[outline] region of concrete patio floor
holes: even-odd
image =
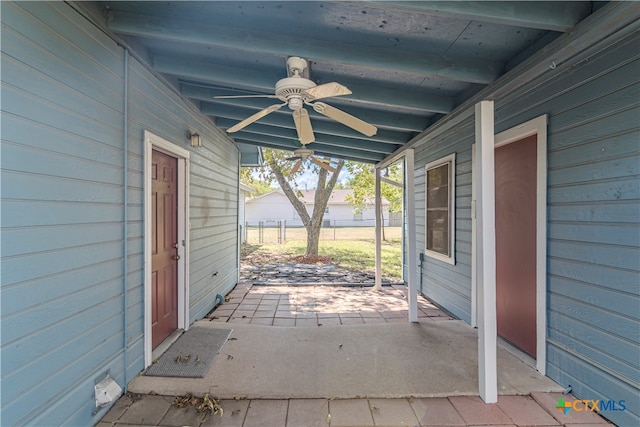
[[[555,408],[562,387],[535,371],[503,348],[499,348],[499,403],[485,405],[477,395],[477,332],[461,321],[454,320],[424,298],[419,297],[419,323],[408,323],[405,286],[388,286],[378,291],[369,288],[325,286],[253,286],[240,284],[229,296],[226,302],[196,324],[204,327],[233,329],[232,340],[227,342],[204,378],[167,378],[138,376],[129,385],[130,395],[121,398],[99,423],[99,427],[135,425],[171,426],[292,426],[511,425],[600,425],[608,423],[596,414],[584,412],[564,414]],[[205,419],[192,408],[177,408],[171,405],[173,397],[188,393],[200,395],[207,393],[221,400],[224,416],[214,415]]]

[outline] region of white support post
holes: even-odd
[[[382,233],[382,226],[381,222],[382,214],[381,185],[381,169],[376,167],[375,170],[375,281],[374,290],[381,290],[382,280],[381,255]]]
[[[471,278],[471,319],[470,326],[477,329],[477,272],[478,268],[477,259],[477,202],[478,170],[478,165],[476,161],[476,145],[472,144],[472,184],[471,207],[471,257],[472,261]]]
[[[405,180],[406,202],[407,228],[407,248],[408,288],[408,312],[409,322],[418,322],[417,293],[418,293],[417,260],[416,223],[415,200],[415,180],[414,149],[407,149],[405,152]]]
[[[494,102],[486,100],[475,105],[476,161],[479,167],[477,175],[478,181],[477,219],[478,239],[477,263],[478,319],[478,356],[479,394],[485,403],[497,403],[497,328],[496,311],[495,218],[495,187],[494,164]]]

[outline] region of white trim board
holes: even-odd
[[[406,204],[407,218],[407,247],[406,251],[407,255],[408,281],[408,318],[409,322],[418,322],[417,296],[418,292],[417,261],[418,261],[417,248],[415,200],[415,158],[414,149],[407,149],[405,152],[405,161],[404,165],[405,177]]]
[[[480,396],[485,403],[496,403],[498,398],[497,385],[497,332],[496,309],[495,229],[494,135],[494,100],[484,100],[475,105],[475,137],[477,153],[476,159],[480,167],[476,175],[478,181],[477,204],[477,239],[478,249],[476,253],[478,262],[471,268],[477,268],[477,287],[478,362],[478,379]]]
[[[178,159],[178,254],[181,258],[178,262],[178,329],[188,330],[189,323],[189,207],[187,202],[189,198],[189,164],[190,152],[148,131],[144,131],[144,254],[144,352],[145,368],[152,364],[152,359],[151,275],[152,259],[151,243],[152,229],[151,210],[152,182],[151,178],[152,158],[152,151],[157,150]]]

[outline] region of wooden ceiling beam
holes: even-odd
[[[226,66],[215,62],[206,62],[200,59],[177,60],[173,57],[159,55],[153,57],[153,66],[156,71],[183,79],[197,79],[211,82],[217,85],[226,85],[262,93],[272,95],[277,81],[286,76],[284,65],[280,71],[265,69],[250,69]],[[374,104],[380,108],[389,108],[401,110],[412,110],[418,113],[435,113],[446,114],[454,108],[454,98],[435,94],[424,90],[393,87],[375,82],[357,82],[352,79],[340,79],[339,83],[348,87],[354,93],[339,99],[335,98],[331,100],[341,103],[346,102]],[[199,98],[205,97],[212,98],[219,95],[233,95],[232,91],[191,86],[183,88],[182,92],[185,96]]]
[[[416,1],[382,2],[375,1],[369,2],[370,6],[387,10],[410,10],[437,15],[512,26],[540,29],[561,32],[565,32],[569,30],[592,12],[589,4],[585,2],[569,1]]]
[[[252,52],[273,54],[284,56],[299,56],[313,60],[352,64],[381,69],[409,72],[473,83],[489,84],[503,72],[503,64],[479,59],[459,58],[451,58],[435,54],[410,52],[395,48],[350,44],[347,40],[338,44],[301,33],[298,37],[272,32],[249,30],[205,24],[194,20],[182,21],[171,16],[162,16],[140,15],[110,10],[108,20],[108,28],[119,34],[201,44],[214,48],[218,46],[245,51],[249,56]]]

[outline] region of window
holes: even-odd
[[[426,221],[426,242],[425,253],[429,256],[455,265],[455,208],[454,204],[455,196],[455,153],[426,165],[426,207],[425,211]]]
[[[363,219],[363,215],[362,211],[357,211],[355,212],[354,213],[354,218],[352,218],[356,221],[362,221]]]

